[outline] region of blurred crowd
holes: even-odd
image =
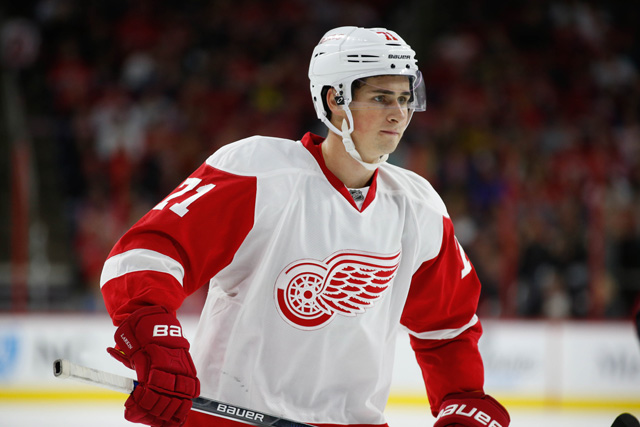
[[[169,2],[146,0],[42,0],[14,6],[17,12],[36,23],[41,34],[40,58],[22,77],[34,141],[54,145],[68,237],[78,273],[73,285],[79,293],[97,294],[101,267],[115,241],[130,225],[164,197],[217,148],[240,138],[256,134],[298,139],[306,132],[327,133],[312,109],[307,72],[311,51],[324,32],[339,25],[382,26],[398,31],[416,50],[427,88],[427,112],[415,114],[400,148],[389,160],[428,178],[446,201],[458,235],[484,284],[480,311],[482,316],[539,318],[627,318],[640,293],[640,22],[636,2],[558,1],[461,1],[235,0]]]

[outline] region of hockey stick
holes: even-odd
[[[314,427],[310,425],[293,421],[240,407],[202,397],[197,397],[192,400],[192,410],[210,414],[260,427]],[[130,378],[79,365],[64,359],[56,359],[53,365],[54,376],[63,379],[68,378],[94,385],[102,386],[112,390],[130,394],[139,383]]]

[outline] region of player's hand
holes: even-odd
[[[125,418],[132,422],[161,427],[177,427],[183,425],[190,410],[193,398],[200,395],[200,383],[196,376],[196,370],[188,350],[189,344],[182,334],[182,329],[178,320],[163,307],[152,306],[142,308],[134,312],[120,325],[115,334],[116,347],[106,349],[112,356],[137,373],[138,385],[125,403]]]
[[[483,393],[478,392],[476,393],[467,393],[453,394],[446,397],[442,404],[434,427],[508,427],[510,422],[510,417],[507,411],[500,403],[490,396]]]

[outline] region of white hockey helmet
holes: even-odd
[[[352,85],[355,80],[384,75],[399,75],[409,77],[411,88],[411,98],[408,105],[410,115],[415,111],[423,111],[426,107],[426,97],[421,74],[418,69],[414,51],[396,32],[382,28],[365,28],[350,26],[345,26],[328,31],[323,37],[313,51],[309,69],[310,88],[313,102],[318,118],[335,133],[342,135],[345,145],[352,156],[362,162],[349,137],[354,128],[353,119],[349,106],[353,98]],[[325,98],[327,87],[335,89],[338,97],[338,102],[346,112],[349,120],[348,124],[343,123],[341,131],[328,119],[328,109]],[[385,161],[386,157],[379,162]]]

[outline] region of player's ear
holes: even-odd
[[[341,124],[342,118],[346,117],[343,110],[341,106],[339,106],[336,99],[337,93],[334,88],[330,88],[326,94],[326,103],[331,112],[331,118],[335,117],[340,118],[339,122]]]

